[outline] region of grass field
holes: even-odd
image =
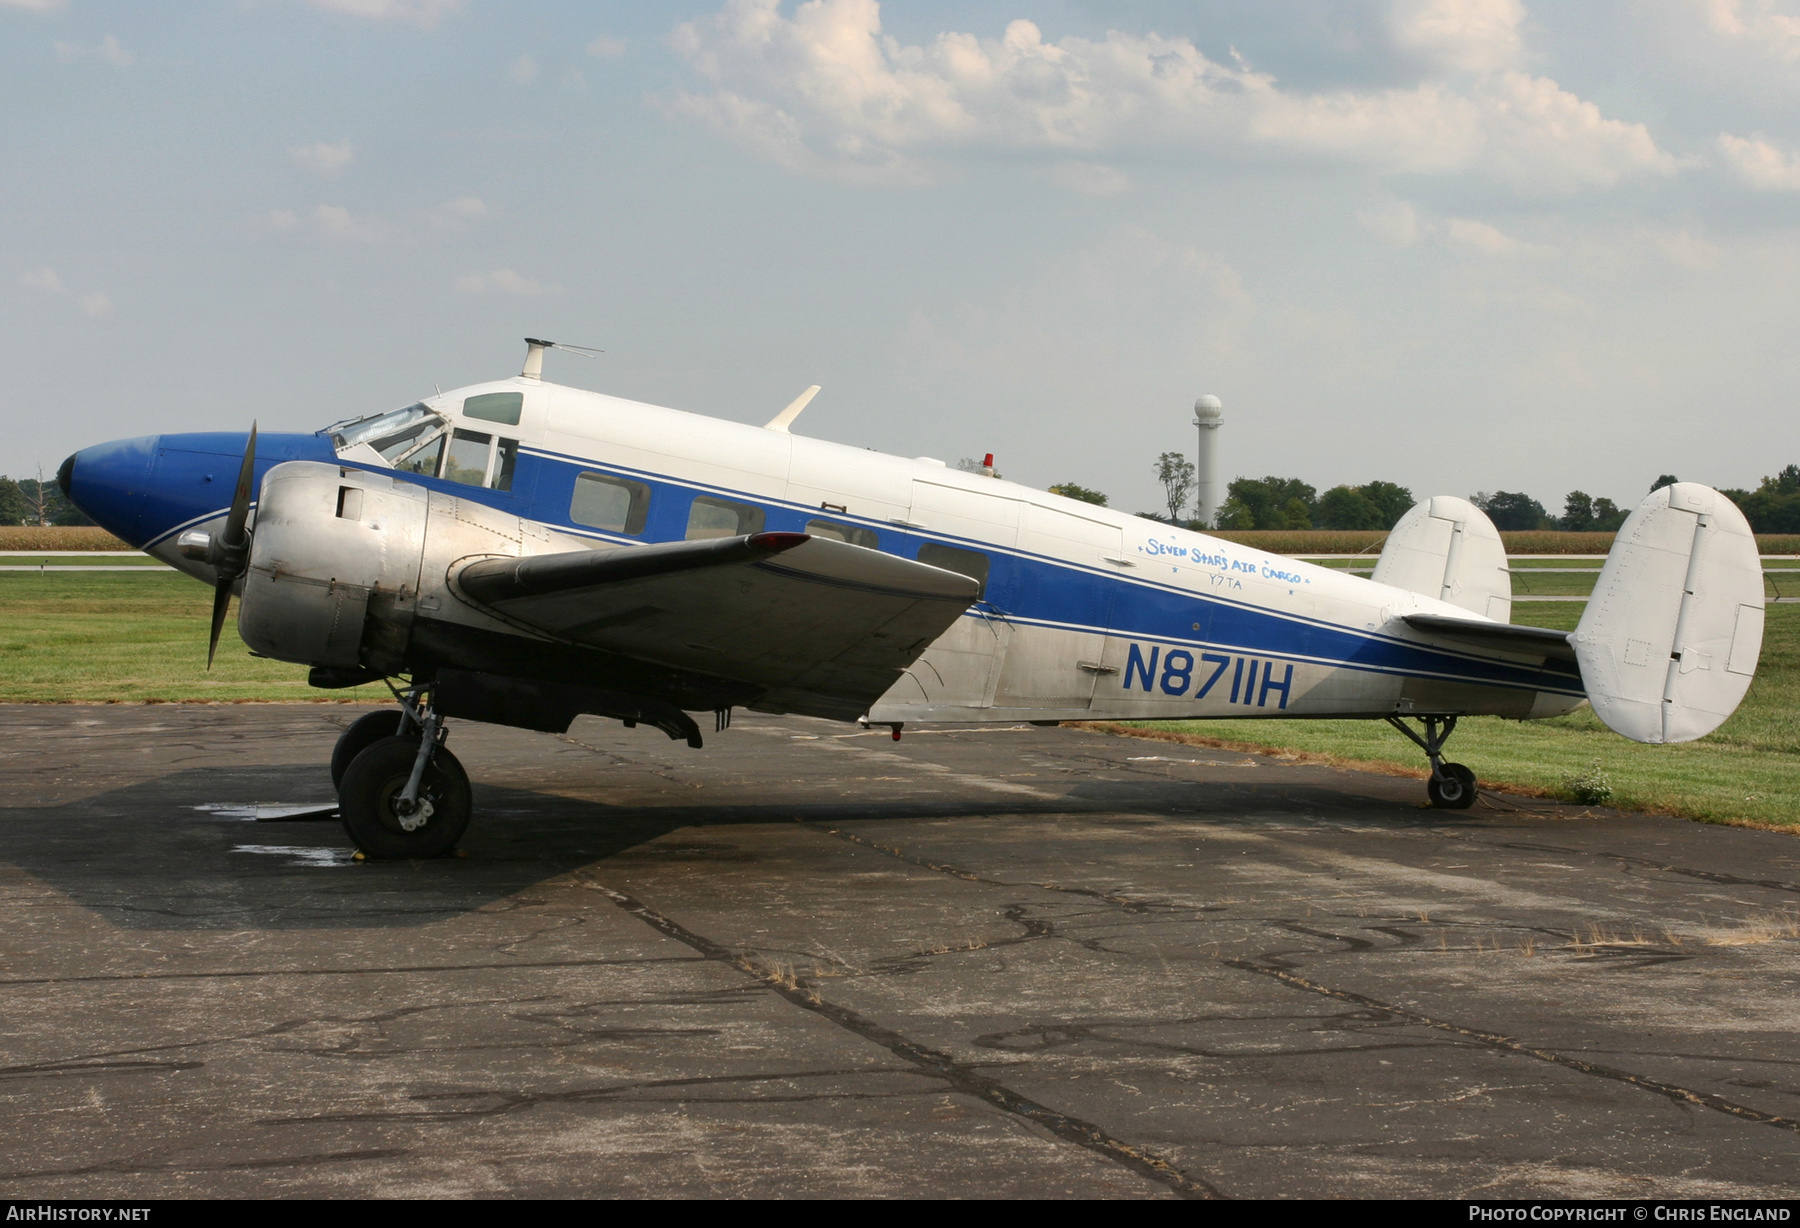
[[[1717,732],[1697,742],[1672,746],[1640,745],[1613,734],[1588,710],[1546,721],[1520,722],[1482,717],[1462,720],[1449,747],[1449,759],[1469,765],[1483,782],[1543,796],[1570,798],[1569,780],[1597,768],[1611,781],[1613,806],[1751,826],[1800,829],[1800,632],[1800,605],[1769,606],[1765,643],[1758,674],[1743,705]],[[1424,754],[1384,723],[1369,721],[1207,721],[1130,723],[1137,733],[1172,735],[1182,740],[1258,752],[1291,752],[1331,762],[1424,777]],[[1579,603],[1519,603],[1514,604],[1514,622],[1572,630],[1584,607]]]
[[[380,684],[342,692],[308,688],[303,667],[250,658],[228,621],[213,672],[204,671],[210,591],[180,573],[24,573],[0,573],[0,702],[368,701],[388,696]],[[1696,743],[1666,747],[1636,745],[1604,729],[1590,712],[1530,724],[1478,717],[1464,721],[1451,744],[1452,759],[1469,764],[1484,782],[1546,795],[1566,795],[1566,781],[1597,766],[1614,787],[1612,804],[1708,820],[1776,827],[1800,826],[1800,605],[1771,605],[1760,671],[1744,705],[1718,732]],[[1423,776],[1423,756],[1397,733],[1378,721],[1266,721],[1159,722],[1135,727],[1136,731],[1246,749],[1295,753]],[[1515,622],[1572,629],[1582,604],[1520,601],[1514,607]]]
[[[388,698],[381,685],[344,691],[323,691],[307,687],[305,667],[251,658],[235,632],[235,602],[211,674],[204,670],[212,592],[194,579],[176,572],[0,573],[0,702],[118,702],[336,700]]]

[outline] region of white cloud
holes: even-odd
[[[315,207],[310,216],[311,225],[320,234],[330,239],[369,243],[379,242],[390,234],[386,224],[379,218],[354,214],[346,208],[321,204]]]
[[[1454,72],[1488,72],[1517,66],[1524,47],[1518,29],[1527,14],[1519,0],[1395,0],[1389,12],[1389,25],[1397,45],[1436,68]]]
[[[1283,89],[1271,75],[1210,61],[1189,40],[1111,32],[1099,41],[1071,37],[1049,44],[1029,21],[1013,21],[998,40],[946,32],[927,45],[909,45],[882,34],[876,0],[808,0],[785,17],[777,0],[728,0],[721,12],[677,26],[672,44],[712,90],[677,95],[671,109],[702,119],[781,164],[808,171],[888,179],[925,178],[936,155],[1003,150],[1088,158],[1135,150],[1283,157],[1361,166],[1382,173],[1487,175],[1535,195],[1606,186],[1632,175],[1673,173],[1680,163],[1657,146],[1643,125],[1613,120],[1551,80],[1504,67],[1517,30],[1504,3],[1426,4],[1412,27],[1438,58],[1484,69],[1461,85],[1431,79],[1414,87],[1310,94]]]
[[[465,196],[433,208],[415,211],[397,218],[354,212],[343,206],[321,204],[304,213],[291,209],[273,209],[266,220],[270,230],[280,233],[306,232],[330,241],[373,244],[393,241],[412,242],[425,235],[456,233],[491,215],[491,208],[477,197]]]
[[[54,43],[54,47],[59,61],[67,63],[86,58],[96,58],[118,67],[128,67],[136,61],[134,55],[122,46],[115,36],[109,34],[104,37],[99,45],[92,47],[61,42]]]
[[[1523,254],[1533,250],[1533,246],[1525,243],[1489,224],[1472,219],[1451,217],[1444,221],[1442,232],[1447,245],[1485,256],[1509,256]]]
[[[1130,178],[1112,166],[1096,163],[1072,161],[1053,164],[1045,174],[1048,179],[1059,186],[1087,195],[1113,195],[1129,191],[1134,187]]]
[[[66,293],[64,286],[58,274],[51,268],[45,267],[37,270],[27,271],[19,276],[19,284],[27,287],[39,289],[58,294]]]
[[[1421,232],[1419,219],[1413,206],[1403,201],[1394,201],[1382,207],[1358,212],[1356,219],[1384,243],[1396,247],[1411,247],[1419,241]]]
[[[299,169],[326,179],[334,179],[355,161],[355,148],[347,139],[335,143],[317,142],[309,145],[289,147],[287,151],[290,162]]]
[[[1396,200],[1381,206],[1357,212],[1358,221],[1384,244],[1395,247],[1412,247],[1427,242],[1466,254],[1488,257],[1509,257],[1536,254],[1549,250],[1541,245],[1521,240],[1486,222],[1464,217],[1422,217],[1412,203]]]
[[[599,58],[617,58],[624,55],[628,48],[627,40],[606,36],[596,38],[586,45],[587,54]]]
[[[350,16],[375,20],[405,22],[424,28],[434,28],[441,18],[462,7],[462,0],[306,0],[312,7]]]
[[[490,272],[465,274],[457,278],[455,284],[458,291],[466,294],[497,293],[526,297],[559,292],[560,288],[524,276],[511,269],[498,269]]]
[[[1800,17],[1776,11],[1773,0],[1697,0],[1713,29],[1784,61],[1800,60]]]
[[[18,279],[19,284],[29,288],[41,290],[59,297],[75,299],[89,317],[98,319],[113,314],[113,304],[108,295],[99,291],[78,294],[68,289],[56,271],[48,267],[23,272]]]
[[[368,243],[379,243],[391,237],[394,232],[393,227],[380,216],[355,214],[345,207],[320,204],[305,214],[289,209],[275,209],[269,214],[268,223],[271,229],[278,232],[306,232],[329,240]]]
[[[492,211],[486,203],[474,196],[463,196],[423,213],[424,221],[435,229],[448,232],[459,231],[490,216]]]
[[[529,85],[533,83],[539,74],[539,67],[536,61],[530,56],[521,56],[509,67],[509,74],[516,83],[523,85]]]
[[[1726,164],[1743,184],[1753,189],[1769,191],[1800,191],[1800,158],[1788,153],[1760,138],[1741,138],[1728,133],[1721,133],[1717,141],[1720,152]]]

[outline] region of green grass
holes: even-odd
[[[365,700],[388,697],[381,685],[342,691],[322,691],[306,686],[306,667],[252,658],[236,635],[234,602],[211,674],[204,669],[212,592],[191,578],[175,572],[0,573],[0,702],[121,702]]]
[[[1517,722],[1482,716],[1461,721],[1450,745],[1450,759],[1468,764],[1484,783],[1547,796],[1568,797],[1567,782],[1598,764],[1614,786],[1610,805],[1717,822],[1800,829],[1800,627],[1800,605],[1770,606],[1759,672],[1742,706],[1718,731],[1696,742],[1671,746],[1638,745],[1610,732],[1589,710],[1545,721]],[[1424,776],[1424,755],[1385,723],[1374,721],[1258,721],[1132,722],[1130,728],[1249,750],[1299,752],[1340,763]],[[1572,630],[1583,608],[1579,603],[1515,603],[1514,622]]]

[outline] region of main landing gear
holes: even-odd
[[[363,716],[341,735],[332,755],[332,774],[339,793],[341,816],[348,835],[365,856],[372,859],[422,859],[442,856],[452,851],[468,825],[472,810],[472,789],[460,762],[444,745],[447,732],[430,699],[428,686],[418,685],[394,692],[401,705],[401,713],[383,712]]]
[[[1474,773],[1463,764],[1444,762],[1442,748],[1456,727],[1458,717],[1452,716],[1425,716],[1418,718],[1424,729],[1423,737],[1397,716],[1387,716],[1386,721],[1425,751],[1430,761],[1432,772],[1427,784],[1428,797],[1433,807],[1447,809],[1465,809],[1472,805],[1478,793],[1478,786]]]

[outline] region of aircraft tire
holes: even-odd
[[[1433,777],[1428,780],[1428,796],[1433,807],[1445,809],[1466,809],[1472,805],[1478,793],[1477,779],[1471,769],[1462,764],[1448,763],[1443,766],[1444,778]]]
[[[352,761],[364,750],[382,738],[397,736],[405,714],[385,710],[367,714],[359,718],[341,734],[335,745],[331,756],[330,769],[334,790],[341,790],[344,776]]]
[[[467,828],[472,812],[472,790],[464,769],[453,754],[441,746],[434,753],[421,781],[420,800],[431,804],[432,812],[421,827],[406,832],[392,803],[407,785],[419,747],[418,738],[393,736],[379,740],[359,753],[346,770],[340,792],[340,812],[347,834],[367,858],[382,860],[435,858],[450,853]]]

